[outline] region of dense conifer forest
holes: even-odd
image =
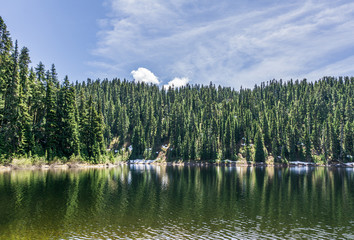
[[[67,76],[63,79],[58,79],[54,64],[49,67],[40,62],[32,69],[29,51],[26,47],[19,48],[17,41],[13,42],[2,18],[0,18],[0,161],[7,162],[16,157],[42,158],[49,162],[59,159],[78,159],[95,163],[122,158],[135,158],[155,159],[164,156],[167,160],[200,161],[210,161],[226,159],[235,160],[244,159],[248,161],[263,162],[270,159],[276,162],[284,162],[296,160],[326,163],[331,160],[352,161],[354,153],[353,142],[354,119],[353,114],[354,77],[325,77],[315,82],[304,80],[277,81],[273,80],[255,85],[253,89],[236,89],[213,85],[189,85],[182,87],[165,89],[155,85],[118,79],[108,80],[94,80],[72,83]]]

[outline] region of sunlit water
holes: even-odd
[[[197,239],[231,239],[252,239],[257,238],[268,239],[299,238],[322,239],[354,239],[354,169],[295,168],[202,167],[127,166],[110,169],[63,170],[49,171],[16,171],[0,173],[0,239],[113,239],[122,238]]]

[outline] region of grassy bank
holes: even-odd
[[[0,158],[0,165],[2,168],[21,169],[59,168],[68,168],[93,166],[97,166],[114,165],[122,162],[126,162],[129,158],[129,154],[123,153],[124,154],[115,155],[109,154],[105,155],[101,155],[100,159],[86,159],[79,156],[74,155],[69,158],[63,157],[62,158],[56,157],[52,159],[48,159],[46,156],[36,156],[38,155],[30,156],[10,156]]]

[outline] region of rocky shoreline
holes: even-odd
[[[170,166],[228,166],[251,167],[313,167],[324,167],[347,168],[354,168],[354,162],[348,163],[337,162],[333,162],[328,164],[318,164],[307,162],[300,162],[300,161],[285,163],[264,163],[244,162],[232,161],[228,160],[217,162],[191,162],[181,162],[183,161],[175,162],[161,162],[154,160],[132,160],[128,161],[114,163],[97,164],[79,163],[55,163],[51,164],[31,165],[14,165],[10,164],[4,165],[0,165],[0,171],[23,170],[40,170],[63,169],[61,170],[70,169],[80,169],[103,168],[111,168],[116,167],[120,165],[147,165]]]
[[[123,163],[115,164],[97,164],[77,163],[69,163],[63,164],[59,163],[55,163],[53,164],[32,165],[26,165],[22,166],[9,164],[5,165],[0,165],[0,173],[1,171],[22,170],[43,170],[60,169],[64,170],[69,169],[83,169],[98,168],[102,168],[115,167]]]

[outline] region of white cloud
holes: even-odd
[[[167,89],[170,87],[174,87],[176,88],[184,86],[189,82],[189,79],[185,77],[181,78],[180,78],[177,77],[172,80],[167,83],[169,84],[164,85],[164,88]]]
[[[141,67],[136,70],[133,70],[131,73],[136,82],[141,82],[148,83],[159,84],[158,78],[149,70]]]
[[[125,74],[124,69],[131,69],[140,65],[147,65],[153,67],[162,79],[171,79],[175,76],[185,76],[197,83],[207,84],[211,81],[218,84],[236,87],[252,87],[256,83],[273,79],[307,78],[314,81],[325,75],[354,75],[352,58],[354,46],[352,34],[354,27],[354,3],[348,0],[323,0],[271,1],[245,1],[221,0],[214,4],[191,0],[109,0],[112,12],[105,22],[105,26],[98,35],[99,41],[94,54],[104,60],[102,65],[113,74]]]

